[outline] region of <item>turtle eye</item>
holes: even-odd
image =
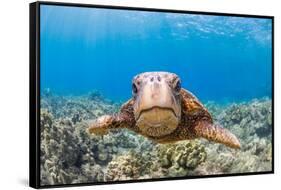
[[[135,83],[133,83],[132,86],[132,90],[135,95],[138,91],[137,87]]]
[[[175,88],[176,91],[179,92],[181,88],[181,83],[179,79],[176,83]]]

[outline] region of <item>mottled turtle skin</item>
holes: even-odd
[[[226,129],[214,123],[211,115],[193,94],[182,88],[180,79],[176,74],[167,72],[146,72],[135,76],[132,82],[132,89],[133,97],[122,106],[119,113],[114,115],[105,115],[90,123],[90,127],[88,129],[89,133],[101,135],[107,134],[110,129],[125,128],[131,130],[148,138],[158,143],[171,143],[183,140],[188,140],[198,138],[204,138],[214,142],[221,143],[232,148],[240,148],[240,144],[236,136]]]

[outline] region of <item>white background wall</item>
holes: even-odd
[[[28,13],[28,3],[32,1],[14,0],[1,1],[0,8],[0,113],[0,189],[28,189],[28,184],[28,104],[29,56]],[[281,77],[280,60],[281,10],[278,0],[172,0],[90,0],[88,1],[76,0],[71,2],[97,4],[108,4],[130,6],[136,6],[157,8],[180,9],[198,11],[224,12],[235,13],[269,15],[275,16],[275,112],[275,170],[276,174],[254,176],[234,177],[188,180],[128,184],[95,186],[72,188],[73,189],[117,189],[128,190],[132,188],[136,190],[150,189],[154,189],[168,190],[175,189],[179,190],[184,189],[212,189],[221,190],[244,189],[263,190],[271,188],[280,188],[281,183],[280,164],[280,146],[281,137],[280,133],[281,117],[280,103],[281,99],[280,83]]]

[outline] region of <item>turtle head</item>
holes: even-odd
[[[148,136],[155,137],[159,137],[167,135],[173,132],[177,127],[180,121],[181,115],[181,95],[180,97],[181,83],[179,77],[175,74],[167,72],[146,72],[135,76],[132,82],[132,91],[134,100],[134,113],[136,125],[142,133]]]

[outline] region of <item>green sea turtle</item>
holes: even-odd
[[[112,115],[104,115],[91,123],[88,129],[89,133],[102,135],[107,134],[110,129],[125,128],[133,131],[159,143],[170,143],[182,140],[201,138],[205,138],[212,141],[224,144],[232,148],[240,148],[240,144],[236,136],[226,129],[221,127],[217,124],[214,124],[211,115],[193,94],[182,88],[180,79],[176,74],[167,72],[145,72],[134,77],[132,83],[132,89],[133,97],[124,104],[123,105],[119,113]]]

